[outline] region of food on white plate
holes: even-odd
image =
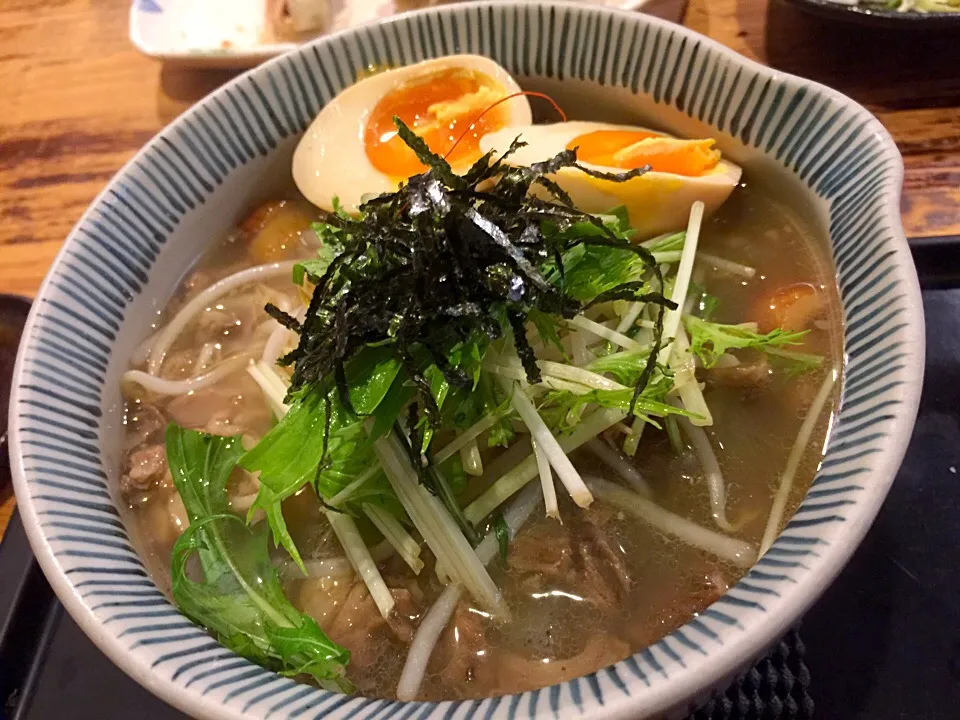
[[[740,180],[741,168],[722,158],[713,139],[683,139],[645,128],[594,122],[572,121],[552,124],[505,128],[484,136],[479,144],[483,151],[493,150],[502,155],[517,136],[527,145],[518,149],[505,160],[508,164],[528,165],[548,159],[565,150],[577,150],[577,158],[581,165],[603,173],[617,173],[650,165],[651,171],[625,182],[615,182],[589,175],[574,167],[563,168],[551,176],[571,197],[578,208],[591,213],[601,213],[614,206],[623,205],[627,208],[631,224],[641,238],[685,227],[691,203],[697,200],[704,202],[707,214],[712,214],[729,196]],[[549,190],[539,187],[538,194],[545,195]]]
[[[325,32],[330,28],[337,6],[343,6],[343,0],[267,0],[266,7],[267,26],[271,33],[269,41],[296,40]]]
[[[326,688],[400,700],[446,700],[516,693],[591,673],[650,645],[704,610],[747,572],[786,524],[814,478],[837,401],[842,364],[840,304],[818,229],[794,213],[762,175],[705,192],[704,178],[741,174],[723,165],[710,141],[636,136],[641,130],[586,123],[531,128],[526,98],[503,101],[499,117],[483,111],[517,90],[514,81],[490,61],[461,57],[390,71],[358,83],[329,104],[295,152],[293,185],[259,208],[200,260],[146,335],[123,376],[127,434],[119,489],[132,530],[154,576],[184,614],[227,647],[265,667]],[[530,146],[498,147],[500,158],[481,155],[480,135],[528,138]],[[649,238],[642,235],[666,220],[665,211],[685,213],[680,229]],[[638,201],[632,185],[653,175],[661,194]],[[605,190],[580,182],[601,172]]]
[[[323,33],[341,30],[381,18],[408,11],[445,4],[444,0],[266,0],[266,15],[268,32],[264,37],[264,42],[290,41],[302,41]]]
[[[529,102],[525,96],[512,97],[489,110],[495,103],[520,92],[519,86],[501,66],[486,57],[458,54],[374,74],[345,89],[322,109],[295,150],[292,175],[298,188],[308,200],[324,210],[331,210],[334,196],[348,213],[356,212],[364,196],[394,191],[402,180],[425,169],[413,150],[400,138],[392,117],[397,116],[435,152],[445,156],[456,172],[466,169],[480,156],[479,137],[504,127],[527,125],[532,121]]]

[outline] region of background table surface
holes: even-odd
[[[148,139],[196,101],[233,76],[232,72],[166,66],[138,54],[127,40],[128,2],[121,0],[1,0],[0,11],[0,291],[33,296],[67,233],[105,183]],[[907,165],[902,210],[908,236],[960,235],[960,50],[960,43],[948,33],[908,32],[859,27],[822,20],[775,0],[690,0],[682,23],[768,65],[828,84],[864,104],[877,115],[895,139]],[[0,537],[8,521],[14,502],[9,492],[0,498]]]

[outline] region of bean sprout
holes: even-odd
[[[419,691],[431,656],[442,632],[447,625],[462,595],[462,587],[455,583],[447,586],[441,595],[427,613],[417,630],[410,647],[397,689],[397,698],[406,701],[414,699]],[[534,511],[541,497],[538,485],[531,485],[520,494],[503,515],[512,539]],[[483,564],[487,564],[495,557],[498,545],[495,535],[491,530],[476,548],[477,555]]]
[[[264,364],[270,367],[274,367],[282,354],[293,333],[275,321],[272,321],[276,327],[271,333],[264,347],[261,359]]]
[[[655,529],[672,536],[687,544],[714,554],[718,557],[742,568],[750,567],[757,558],[756,548],[745,541],[729,537],[703,527],[681,516],[671,512],[627,489],[600,478],[589,476],[584,480],[598,498],[646,522]]]
[[[709,496],[712,516],[719,527],[728,532],[733,532],[738,529],[726,518],[726,485],[718,461],[706,432],[692,423],[686,417],[678,417],[679,423],[686,434],[694,451],[698,458],[703,469]]]
[[[771,512],[763,536],[760,547],[761,554],[765,553],[773,543],[777,536],[795,476],[804,452],[809,442],[817,422],[830,395],[837,376],[836,370],[830,369],[803,422],[790,454],[772,505]]]
[[[162,378],[137,370],[128,371],[122,375],[124,381],[138,384],[151,392],[162,395],[184,395],[211,386],[247,365],[251,359],[251,353],[247,352],[236,355],[223,361],[212,370],[200,376],[179,381]]]

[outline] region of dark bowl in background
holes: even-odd
[[[836,20],[881,27],[909,29],[951,28],[960,30],[960,12],[938,12],[928,13],[912,11],[908,12],[900,12],[893,10],[878,9],[856,5],[847,5],[829,0],[785,0],[790,4],[821,16]]]
[[[31,306],[30,300],[21,296],[5,294],[0,294],[0,500],[4,499],[10,483],[10,470],[7,441],[8,413],[11,380],[22,330]]]

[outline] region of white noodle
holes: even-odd
[[[710,254],[701,252],[697,254],[697,259],[705,261],[719,270],[748,279],[753,278],[756,273],[756,269],[752,267],[738,263]]]
[[[271,333],[265,345],[261,359],[264,364],[270,367],[275,366],[277,361],[282,354],[293,333],[289,330],[273,320],[276,327]]]
[[[150,335],[139,344],[134,350],[130,357],[129,363],[131,367],[136,367],[142,365],[147,359],[160,331],[158,330]]]
[[[794,478],[821,413],[829,398],[837,377],[836,370],[831,369],[827,374],[803,422],[790,454],[772,505],[771,511],[760,546],[760,554],[765,553],[774,542],[778,534],[787,502],[793,485]]]
[[[271,366],[259,361],[257,365],[266,378],[272,388],[280,395],[281,399],[285,396],[289,388],[289,381],[285,378],[281,376],[275,366]]]
[[[278,262],[246,269],[222,279],[204,290],[188,302],[156,337],[149,352],[147,371],[150,375],[158,375],[167,352],[179,335],[194,317],[221,297],[242,285],[254,281],[258,281],[291,273],[296,261]]]
[[[596,495],[604,501],[620,509],[637,517],[659,531],[670,535],[685,543],[711,553],[742,568],[750,567],[757,557],[755,548],[747,542],[726,536],[701,526],[683,517],[671,512],[627,489],[603,479],[591,476],[586,479],[588,485]]]
[[[282,419],[289,410],[289,406],[283,402],[289,386],[281,379],[272,366],[267,365],[260,361],[248,366],[247,371],[261,389],[269,406],[278,420]]]
[[[708,436],[702,428],[695,425],[687,418],[680,416],[678,420],[702,466],[708,491],[711,508],[711,514],[718,526],[726,532],[733,532],[737,530],[729,521],[726,516],[726,485],[717,459]]]
[[[630,485],[632,489],[647,498],[651,498],[653,494],[649,484],[630,460],[598,437],[586,442],[584,447],[608,466]]]
[[[216,343],[210,342],[206,342],[201,348],[194,363],[194,377],[197,377],[206,367],[211,361],[216,350]]]
[[[397,688],[397,698],[402,701],[410,701],[414,700],[420,688],[431,656],[440,636],[448,623],[462,594],[462,587],[458,584],[449,584],[428,611],[418,627],[408,652]]]
[[[305,578],[320,578],[350,575],[354,574],[354,569],[347,557],[334,557],[330,558],[305,560],[304,565],[306,571],[306,576],[294,562],[283,562],[281,571],[285,579],[296,580]]]
[[[196,377],[178,381],[157,377],[138,370],[133,370],[125,372],[122,377],[124,381],[138,384],[151,392],[163,395],[184,395],[211,386],[240,369],[250,361],[251,357],[249,353],[241,353],[223,361],[212,370],[202,375]]]

